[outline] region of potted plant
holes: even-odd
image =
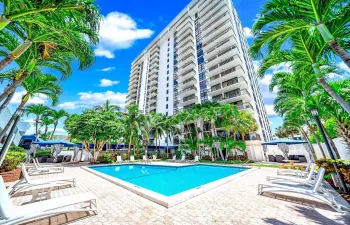
[[[17,168],[20,164],[24,162],[26,158],[26,154],[24,151],[24,149],[16,146],[11,146],[5,157],[3,162],[0,168],[0,174],[3,178],[5,183],[6,182],[11,182],[15,181],[19,179],[21,175],[21,169]]]

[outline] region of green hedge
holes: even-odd
[[[14,170],[19,165],[25,161],[26,157],[26,153],[22,152],[10,151],[8,151],[5,157],[2,165],[0,168],[0,172],[6,172]]]
[[[25,153],[24,148],[17,146],[12,145],[14,146],[10,146],[8,151],[15,152],[20,152],[24,153],[24,151]]]
[[[98,161],[103,164],[108,164],[113,163],[112,154],[108,153],[104,153],[106,154],[100,154],[98,157]]]
[[[35,153],[35,157],[49,156],[50,158],[51,155],[51,151],[49,150],[40,150]]]

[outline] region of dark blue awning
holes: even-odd
[[[304,144],[308,142],[300,140],[286,139],[286,138],[284,139],[279,139],[268,142],[262,143],[262,145],[272,145],[285,144],[289,145]]]

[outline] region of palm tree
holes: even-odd
[[[84,21],[91,30],[98,31],[99,27],[100,17],[98,9],[93,0],[71,0],[61,1],[49,0],[44,2],[40,1],[7,0],[1,0],[0,2],[3,4],[2,15],[0,15],[0,31],[9,25],[9,24],[21,22],[26,22],[32,24],[36,24],[52,26],[52,20],[50,24],[49,17],[56,17],[56,19],[60,19],[63,21],[57,21],[63,23],[71,20],[75,22]]]
[[[43,136],[45,140],[47,140],[49,135],[48,134],[48,128],[49,126],[54,124],[54,120],[48,116],[47,115],[43,115],[41,118],[40,123],[41,126],[44,126],[45,130],[44,128],[44,132],[42,136],[41,134],[41,138]]]
[[[127,127],[127,128],[129,135],[128,140],[129,138],[128,150],[128,154],[130,157],[130,152],[131,148],[132,140],[134,133],[138,133],[137,134],[141,131],[140,130],[141,119],[143,119],[142,113],[141,115],[138,108],[138,105],[130,105],[126,107],[127,111],[124,115],[124,121]]]
[[[299,115],[299,118],[303,118],[303,120],[308,127],[310,132],[315,135],[314,129],[311,125],[309,121],[311,116],[310,111],[311,108],[317,107],[317,103],[313,97],[314,93],[318,92],[321,90],[315,78],[315,74],[311,73],[310,74],[306,74],[301,71],[294,71],[294,73],[288,73],[284,72],[276,73],[272,79],[270,86],[270,92],[277,86],[279,90],[277,96],[274,102],[274,110],[281,116],[294,115]],[[318,145],[325,159],[325,154],[323,148],[319,139],[315,136]],[[295,116],[291,117],[295,119]]]
[[[31,105],[27,106],[25,110],[27,115],[34,114],[35,116],[35,127],[36,133],[35,137],[36,137],[35,141],[39,140],[38,139],[39,133],[39,123],[41,123],[41,118],[49,113],[50,109],[50,108],[42,104],[39,104],[35,105]]]
[[[161,114],[156,114],[156,123],[153,129],[153,132],[155,139],[156,146],[158,146],[158,152],[160,152],[160,142],[162,137],[165,133],[165,129],[164,124],[165,120],[165,116]],[[158,145],[157,143],[158,140]]]
[[[226,147],[226,151],[225,160],[227,160],[228,154],[231,150],[228,139],[229,139],[231,132],[233,132],[233,138],[235,142],[236,138],[235,134],[237,130],[237,125],[236,121],[238,120],[239,114],[237,107],[231,104],[225,104],[220,107],[220,112],[222,120],[222,126],[225,131],[226,135],[225,136],[225,141],[223,142]]]
[[[177,122],[174,117],[167,117],[164,122],[163,129],[164,127],[164,132],[166,136],[166,140],[167,148],[166,150],[167,158],[169,158],[169,141],[171,138],[172,137],[178,133],[179,133],[179,129],[176,122]]]
[[[145,148],[145,155],[147,156],[148,147],[150,139],[150,135],[157,123],[158,118],[157,118],[156,114],[152,113],[144,115],[142,115],[140,120],[141,124],[141,131],[143,135],[144,142]]]
[[[350,47],[348,43],[350,24],[350,2],[342,0],[287,0],[269,0],[265,4],[252,28],[252,32],[255,34],[256,38],[250,49],[251,54],[255,57],[257,57],[265,45],[270,50],[279,48],[291,37],[300,32],[316,30],[318,36],[322,36],[323,41],[328,45],[324,47],[328,55],[335,54],[340,57],[350,69],[350,56],[347,51]]]
[[[62,110],[51,110],[48,114],[53,120],[54,121],[53,125],[54,123],[54,128],[51,134],[50,139],[51,141],[53,137],[57,127],[59,120],[63,118],[63,117],[67,117],[68,115],[68,113],[66,111],[61,109]]]
[[[120,106],[111,104],[110,100],[106,100],[106,102],[101,106],[96,106],[93,108],[97,111],[102,112],[117,112],[115,111],[119,112],[121,109],[121,107]]]
[[[85,34],[87,28],[78,24],[80,23],[74,24],[69,23],[65,25],[65,31],[48,33],[46,29],[29,26],[29,28],[24,30],[28,32],[23,32],[22,26],[20,30],[16,27],[8,31],[9,35],[0,35],[0,43],[7,43],[0,50],[0,55],[5,57],[2,62],[0,62],[0,69],[15,59],[21,69],[20,72],[9,86],[5,88],[4,92],[0,96],[0,101],[2,101],[20,85],[27,76],[29,76],[38,64],[43,61],[49,61],[48,63],[44,62],[45,66],[49,65],[60,72],[63,72],[60,66],[54,64],[57,60],[62,66],[62,68],[68,68],[68,73],[61,74],[65,77],[71,73],[70,65],[74,59],[80,61],[79,69],[82,70],[91,66],[95,57],[94,52],[87,40],[90,36],[91,43],[97,41],[96,35]],[[34,41],[31,45],[18,53],[16,57],[12,57],[13,53],[10,51],[22,41],[20,40],[26,40],[30,39]],[[8,41],[7,37],[13,34],[17,36]],[[23,62],[18,63],[19,60]],[[2,31],[3,34],[6,31]]]
[[[26,78],[22,84],[26,92],[26,94],[22,96],[21,102],[15,112],[7,123],[3,130],[0,133],[0,140],[3,138],[12,123],[16,117],[17,111],[23,108],[30,98],[35,96],[39,94],[47,97],[51,100],[53,105],[57,104],[58,98],[62,91],[61,87],[57,83],[58,79],[55,76],[47,74],[43,74],[39,72],[36,72],[35,76],[30,76]]]
[[[319,83],[325,90],[331,96],[350,114],[350,104],[348,103],[328,85],[324,76],[330,72],[334,72],[334,67],[327,59],[323,57],[325,53],[325,47],[326,45],[324,41],[316,36],[314,33],[306,32],[299,32],[291,37],[292,50],[286,50],[274,51],[269,54],[269,56],[264,59],[261,66],[258,71],[261,77],[263,76],[267,70],[273,66],[279,65],[282,63],[289,63],[294,71],[295,70],[301,71],[305,74],[313,73],[315,75],[314,79],[317,79]]]

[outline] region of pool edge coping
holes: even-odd
[[[235,180],[260,169],[256,167],[244,166],[239,167],[249,168],[246,170],[229,176],[206,184],[171,196],[165,196],[150,190],[111,176],[97,171],[89,168],[88,166],[84,166],[80,168],[97,176],[117,185],[142,197],[158,204],[167,208],[169,208],[193,198]],[[210,166],[210,164],[199,163],[193,165],[206,165]],[[192,165],[192,164],[178,166],[180,167],[185,166]],[[95,167],[104,166],[108,166],[106,165],[100,165]],[[134,165],[141,165],[138,163],[134,163]],[[227,167],[234,167],[236,166],[231,166],[227,165]],[[123,164],[126,165],[133,165],[131,164]]]

